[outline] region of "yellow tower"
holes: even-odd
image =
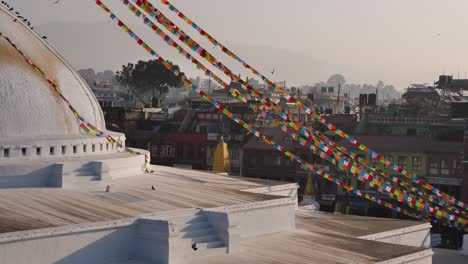
[[[313,174],[308,174],[308,177],[305,190],[304,191],[303,199],[300,205],[303,209],[308,209],[314,211],[319,211],[320,207],[320,206],[316,200],[315,195],[315,190],[314,179]]]
[[[212,171],[217,172],[228,172],[230,168],[229,153],[227,144],[224,142],[224,138],[222,136],[221,139],[215,150]]]

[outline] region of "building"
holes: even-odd
[[[465,200],[468,190],[463,187],[468,180],[462,173],[461,167],[461,163],[463,159],[463,143],[454,141],[437,141],[422,137],[408,136],[363,135],[359,135],[357,139],[399,166],[413,173],[419,178],[423,179],[445,192],[455,196],[458,199]],[[363,215],[386,216],[392,216],[390,211],[376,207],[360,198],[348,196],[345,191],[339,188],[337,194],[342,200],[342,204],[348,203],[355,213]],[[343,145],[363,158],[371,161],[370,165],[374,167],[379,167],[392,176],[405,180],[405,178],[395,171],[388,169],[382,164],[373,159],[351,144],[344,142]],[[358,182],[355,178],[341,173],[341,179],[348,181],[352,185],[362,190],[370,192],[377,195],[386,200],[393,201],[386,195],[381,195],[369,189],[369,185]]]
[[[207,134],[197,133],[154,133],[150,142],[149,147],[153,164],[172,166],[182,166],[201,170],[205,170],[208,168],[207,159]]]
[[[0,143],[0,239],[0,262],[20,264],[67,264],[90,263],[114,264],[181,263],[256,263],[276,261],[282,263],[364,262],[369,263],[431,263],[433,254],[429,246],[430,224],[416,221],[385,220],[360,217],[316,213],[298,208],[296,184],[228,176],[194,170],[155,166],[155,173],[144,173],[148,152],[139,149],[140,154],[121,153],[113,146],[106,147],[103,137],[97,137],[82,133],[75,117],[37,71],[33,70],[2,37],[0,48]],[[77,74],[44,40],[21,21],[14,21],[15,15],[0,4],[0,32],[12,38],[20,49],[47,75],[54,75],[54,80],[62,87],[61,92],[85,119],[105,131],[104,116],[98,102],[87,85],[79,78]],[[124,148],[125,134],[106,131],[121,142]]]

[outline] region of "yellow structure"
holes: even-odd
[[[221,139],[215,150],[212,171],[217,172],[228,172],[230,168],[229,153],[227,144],[224,142],[224,138],[222,136]]]
[[[315,194],[315,188],[313,179],[313,175],[311,174],[309,174],[305,190],[304,192],[304,196],[314,196]]]

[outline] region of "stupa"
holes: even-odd
[[[2,37],[0,41],[0,188],[23,187],[52,187],[75,188],[106,184],[113,177],[122,177],[141,174],[145,163],[144,155],[134,155],[121,152],[125,146],[125,135],[106,130],[103,113],[98,102],[87,84],[62,56],[42,37],[20,20],[12,13],[2,7],[0,11],[0,31],[6,36],[35,64],[44,72],[47,77],[57,85],[60,91],[86,121],[123,144],[118,149],[117,144],[109,143],[106,137],[90,136],[79,127],[79,122],[66,103],[51,87],[45,79],[28,64],[20,53]]]

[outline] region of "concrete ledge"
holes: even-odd
[[[413,264],[432,263],[432,258],[434,254],[434,253],[431,249],[427,249],[427,250],[422,251],[411,254],[396,258],[392,259],[386,261],[378,262],[378,264],[398,264],[402,263]]]
[[[411,246],[426,248],[430,248],[430,235],[431,223],[424,223],[422,224],[393,230],[359,237],[357,238],[368,240],[384,242],[395,244]]]

